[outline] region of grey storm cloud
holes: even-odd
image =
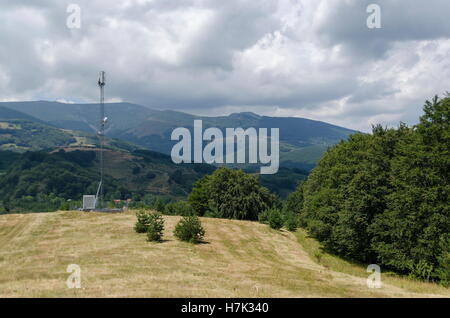
[[[366,54],[373,57],[379,57],[383,55],[391,48],[394,43],[401,41],[444,39],[450,37],[450,26],[448,15],[450,8],[450,1],[444,0],[411,1],[397,0],[365,0],[351,1],[331,0],[327,3],[325,17],[315,30],[320,38],[329,45],[343,44],[355,53]],[[367,19],[366,9],[372,3],[379,4],[382,14],[382,28],[374,32],[370,29],[361,27]]]
[[[97,100],[96,74],[100,69],[107,72],[107,100],[112,101],[127,101],[161,109],[170,109],[209,115],[215,115],[238,111],[247,111],[276,116],[299,116],[322,120],[361,130],[368,130],[373,123],[396,125],[399,121],[414,122],[420,114],[424,100],[449,89],[450,67],[450,20],[446,16],[450,8],[450,0],[411,1],[389,0],[158,0],[125,0],[115,1],[93,0],[37,0],[33,1],[0,1],[0,100],[32,100],[41,99],[82,102],[91,102]],[[380,4],[382,29],[367,29],[367,6],[372,3]],[[68,17],[67,6],[72,3],[79,5],[81,12],[81,29],[69,29],[65,23]]]

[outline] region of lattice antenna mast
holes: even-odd
[[[99,137],[100,145],[100,180],[99,185],[97,191],[97,208],[103,208],[103,202],[104,190],[103,184],[104,162],[103,158],[104,154],[104,136],[105,126],[107,121],[107,117],[105,117],[104,95],[105,77],[105,71],[99,72],[98,85],[100,89],[100,125],[98,133]]]

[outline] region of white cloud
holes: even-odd
[[[0,47],[0,91],[3,100],[37,99],[94,101],[97,97],[96,78],[99,69],[107,72],[107,100],[136,102],[148,106],[214,115],[240,111],[253,111],[260,114],[282,116],[302,116],[367,131],[372,123],[395,125],[401,120],[411,124],[418,120],[424,100],[447,90],[450,76],[450,22],[446,17],[450,4],[447,0],[413,1],[377,1],[382,7],[382,30],[370,30],[365,26],[367,0],[257,0],[230,0],[226,1],[202,0],[78,1],[81,8],[82,29],[66,28],[66,3],[54,0],[42,0],[18,4],[10,2],[0,4],[0,41],[5,44]]]

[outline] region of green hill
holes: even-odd
[[[80,201],[83,194],[95,194],[98,185],[99,173],[98,149],[80,148],[68,148],[50,152],[27,152],[18,156],[10,152],[1,152],[0,165],[4,169],[0,179],[0,198],[6,211],[24,211],[28,210],[45,211],[61,205],[61,200]],[[144,150],[137,150],[130,152],[109,149],[105,149],[104,157],[105,169],[105,196],[107,200],[132,198],[138,200],[150,195],[159,196],[175,199],[185,197],[189,192],[194,181],[213,171],[214,167],[207,165],[178,166],[173,164],[169,156],[162,154]],[[56,200],[52,206],[51,199]]]
[[[96,134],[89,132],[58,128],[54,125],[32,116],[15,110],[0,106],[0,150],[9,150],[17,152],[34,151],[63,147],[88,147],[95,148],[99,146],[99,140]],[[137,149],[142,147],[127,142],[112,138],[105,138],[105,146],[110,149],[131,151]]]
[[[37,118],[16,110],[0,106],[0,119],[5,120],[19,120],[19,119],[37,122],[44,123],[44,122]]]
[[[11,150],[21,152],[29,150],[37,150],[55,147],[58,146],[68,146],[77,142],[77,140],[69,133],[53,127],[33,121],[16,119],[6,120],[0,119],[0,149],[5,150]]]

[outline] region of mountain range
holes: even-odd
[[[347,137],[355,131],[325,123],[301,118],[283,118],[263,116],[248,112],[214,117],[197,116],[181,112],[155,110],[144,106],[128,103],[105,104],[108,123],[105,135],[105,172],[109,179],[110,193],[122,193],[120,197],[136,196],[143,197],[146,193],[181,198],[186,196],[194,182],[204,175],[212,172],[215,168],[209,165],[174,164],[169,155],[173,145],[177,142],[170,139],[173,128],[184,127],[193,130],[194,120],[202,119],[204,128],[217,127],[223,131],[227,128],[280,128],[280,169],[276,175],[259,175],[260,183],[283,198],[293,191],[300,180],[304,180],[308,173],[327,148]],[[92,191],[96,185],[98,174],[99,139],[96,128],[100,117],[98,104],[67,104],[55,102],[38,101],[34,102],[0,102],[0,185],[4,189],[0,193],[2,197],[18,198],[40,190],[44,193],[54,193],[63,197],[78,199],[85,189]],[[250,173],[258,174],[260,168],[255,165],[233,165]],[[83,165],[79,158],[90,158],[89,165]],[[75,155],[51,155],[61,151]],[[78,193],[77,197],[68,194]]]
[[[216,127],[224,131],[228,128],[280,128],[280,161],[282,167],[297,168],[308,170],[312,168],[327,148],[346,138],[356,131],[322,122],[302,118],[276,117],[262,116],[248,112],[214,117],[198,116],[176,111],[151,109],[141,105],[126,103],[107,103],[106,110],[108,124],[105,134],[109,137],[154,151],[169,154],[176,141],[172,141],[170,137],[173,130],[178,127],[184,127],[193,130],[194,120],[203,120],[203,128]],[[99,104],[71,104],[43,101],[31,102],[6,102],[0,103],[0,115],[2,134],[5,135],[4,129],[15,129],[7,124],[16,117],[36,125],[31,129],[35,129],[47,127],[46,133],[53,133],[56,146],[60,143],[65,146],[79,142],[94,143],[97,130],[99,117]],[[0,149],[6,149],[14,143],[2,138]]]

